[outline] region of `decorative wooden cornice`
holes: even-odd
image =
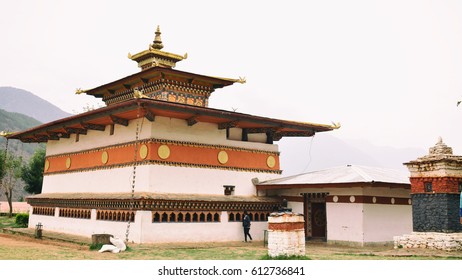
[[[112,121],[114,124],[118,124],[124,126],[128,126],[129,121],[126,119],[122,118],[112,115],[110,115],[110,117]]]
[[[168,211],[172,211],[176,210],[181,211],[241,211],[245,210],[250,211],[271,211],[280,208],[281,204],[277,201],[273,202],[244,202],[226,201],[225,197],[222,201],[198,201],[176,200],[142,199],[138,199],[133,201],[133,205],[129,205],[132,203],[131,199],[69,199],[47,198],[35,198],[31,197],[26,200],[32,207],[48,207],[71,208],[94,209],[130,210],[157,211],[161,210]]]
[[[73,134],[77,134],[86,135],[87,133],[87,129],[82,128],[68,127],[64,127],[64,131],[65,129],[66,133]]]
[[[86,129],[101,131],[105,131],[106,126],[104,125],[96,124],[81,122],[82,127]]]
[[[218,125],[218,129],[221,129],[219,130],[230,128],[235,127],[237,126],[237,122],[239,121],[236,120],[232,120],[234,121],[219,123]]]

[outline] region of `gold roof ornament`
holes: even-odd
[[[160,28],[158,24],[155,34],[155,38],[153,42],[154,43],[149,46],[150,49],[156,49],[160,50],[164,47],[162,43],[161,36]]]
[[[0,136],[3,137],[7,137],[15,133],[13,132],[0,131]]]
[[[160,27],[157,26],[153,43],[149,45],[148,49],[133,55],[129,53],[128,58],[137,62],[139,67],[143,70],[153,67],[157,67],[174,68],[177,62],[187,58],[187,52],[184,56],[167,52],[161,50],[164,46],[162,42],[161,37]]]
[[[75,94],[79,94],[86,93],[86,90],[82,90],[81,88],[77,88],[75,92]]]

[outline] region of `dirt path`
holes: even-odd
[[[197,244],[193,243],[151,244],[129,244],[131,251],[118,254],[108,253],[101,253],[89,250],[89,246],[54,240],[43,240],[17,234],[10,234],[0,233],[0,260],[105,260],[144,259],[148,260],[161,259],[218,259],[222,258],[241,259],[239,255],[244,255],[243,259],[258,259],[267,253],[267,249],[263,246],[262,242],[245,243],[239,242]],[[350,246],[329,244],[322,242],[308,242],[306,246],[306,256],[314,260],[358,260],[377,259],[381,260],[394,259],[442,259],[447,258],[462,259],[462,252],[448,252],[425,249],[394,249],[389,246],[354,247]],[[223,252],[231,253],[223,258]]]
[[[39,240],[28,237],[17,235],[4,234],[0,233],[0,260],[29,260],[52,259],[56,260],[63,259],[77,259],[82,260],[89,259],[110,259],[101,254],[96,258],[94,256],[100,253],[94,251],[90,251],[87,247],[70,243],[50,241],[48,240]]]

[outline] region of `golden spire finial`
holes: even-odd
[[[155,38],[153,42],[154,43],[150,45],[150,48],[157,49],[159,50],[163,48],[163,46],[161,38],[160,26],[158,24],[155,34]]]

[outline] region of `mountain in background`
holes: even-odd
[[[360,140],[342,140],[328,133],[318,133],[315,137],[305,138],[290,138],[279,141],[281,153],[281,167],[283,170],[283,176],[287,176],[344,165],[360,165],[376,167],[390,168],[404,172],[408,172],[407,168],[402,164],[427,154],[425,150],[416,148],[400,148],[376,146],[366,141]]]
[[[0,87],[0,109],[10,112],[20,113],[31,117],[43,123],[44,123],[70,116],[70,114],[62,110],[56,106],[26,90],[10,87]]]
[[[0,109],[0,131],[11,132],[21,131],[26,129],[40,125],[42,123],[35,119],[25,115],[18,113],[10,112]],[[8,151],[18,156],[22,156],[26,160],[28,160],[39,146],[44,147],[44,144],[30,143],[23,143],[19,140],[11,139],[8,144]],[[0,136],[0,148],[5,149],[6,138]]]

